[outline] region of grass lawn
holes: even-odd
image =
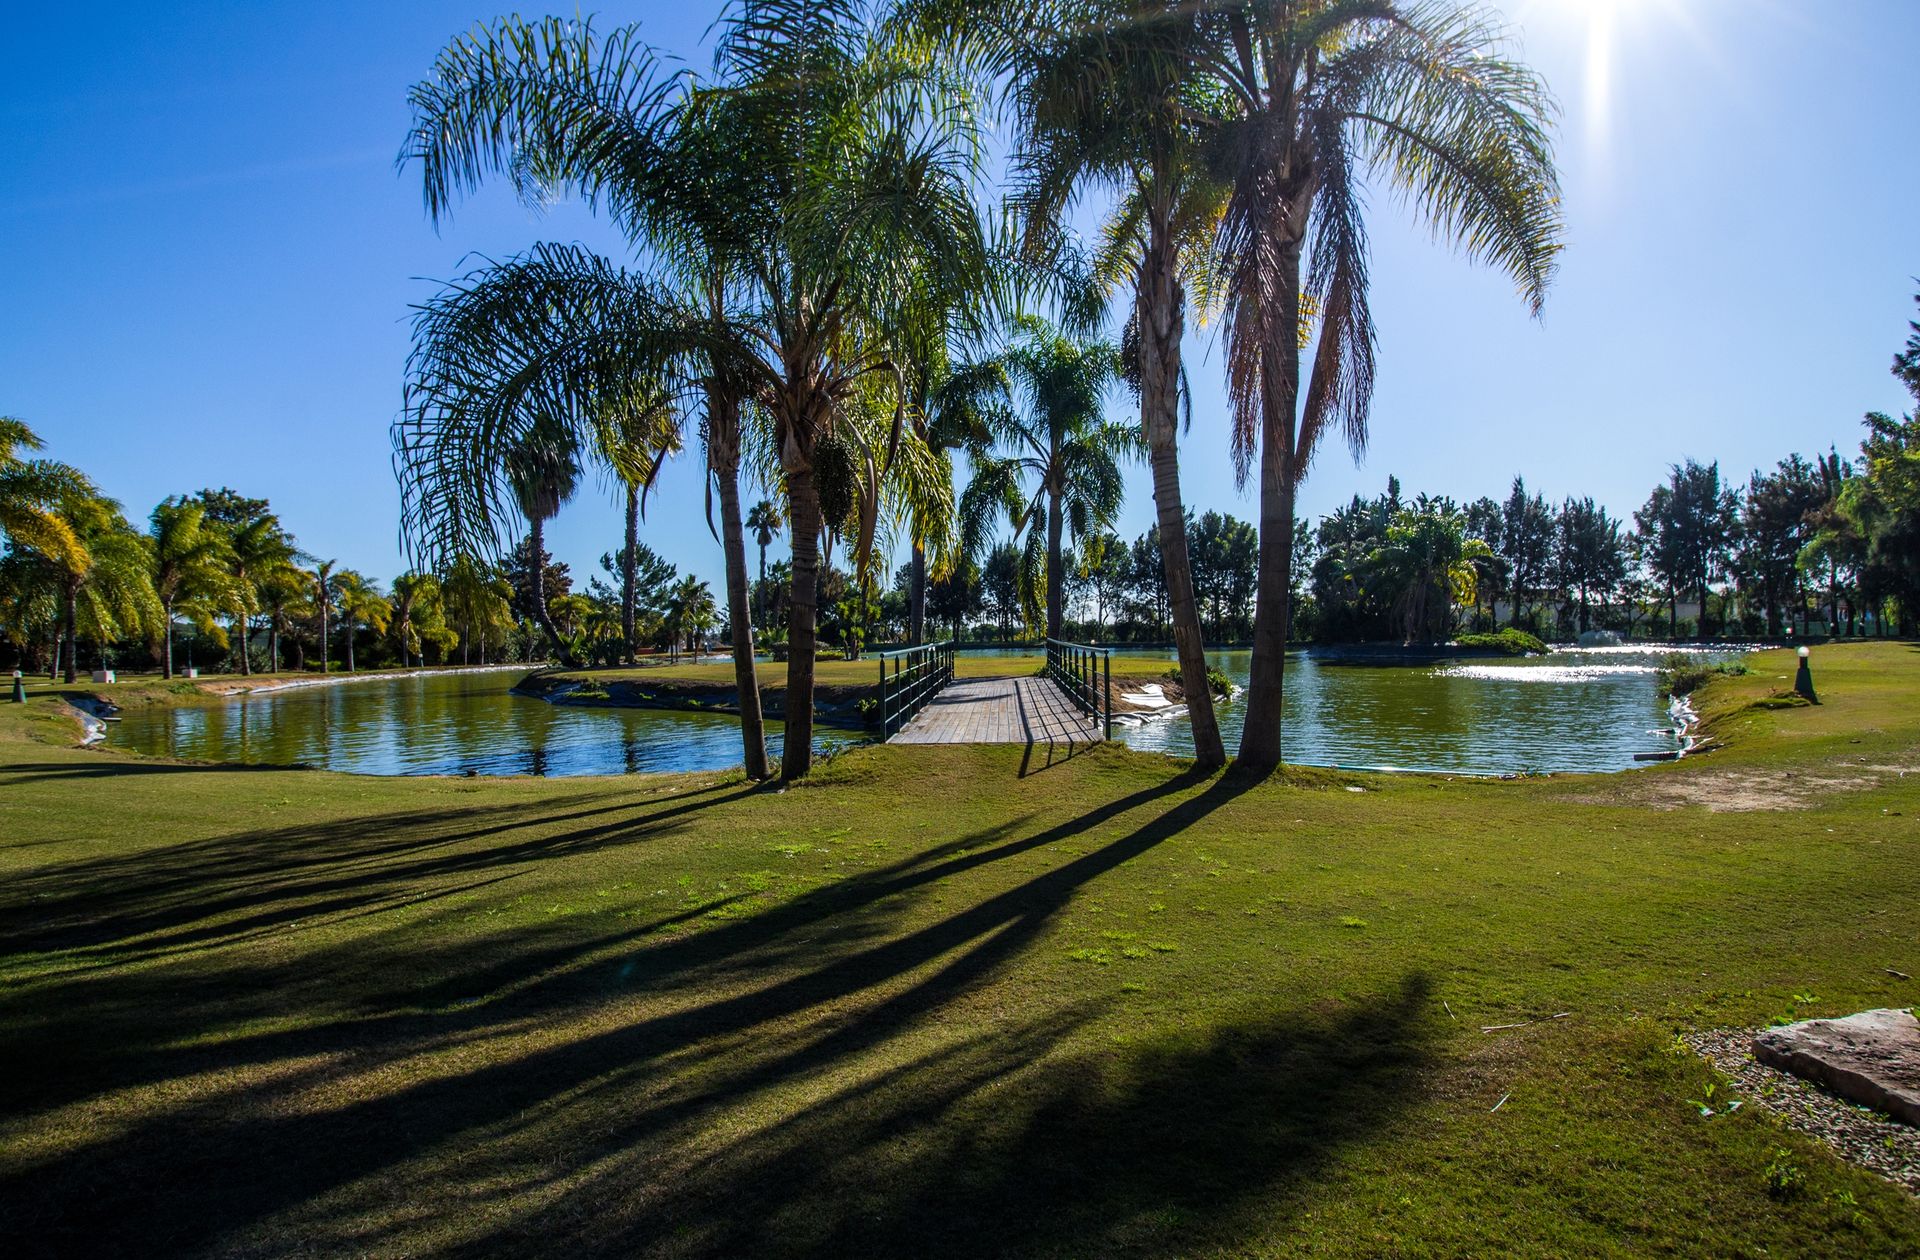
[[[777,792],[720,776],[578,780],[389,779],[180,766],[64,747],[72,729],[44,700],[0,708],[0,1230],[8,1255],[638,1253],[659,1256],[1912,1255],[1920,1252],[1920,1203],[1749,1108],[1703,1120],[1695,1106],[1715,1077],[1675,1034],[1916,1002],[1920,956],[1920,647],[1865,643],[1815,651],[1822,708],[1753,707],[1792,670],[1783,652],[1699,696],[1726,748],[1707,757],[1623,775],[1500,781],[1301,772],[1263,784],[1204,778],[1115,746],[1023,771],[1019,748],[867,748],[836,758],[807,785]],[[1768,1168],[1801,1170],[1797,1193],[1770,1196]]]

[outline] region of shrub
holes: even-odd
[[[1709,665],[1683,653],[1670,653],[1662,661],[1658,676],[1659,694],[1665,697],[1682,697],[1690,694],[1716,676],[1737,676],[1746,674],[1748,670],[1745,664],[1737,661]]]
[[[1492,649],[1507,655],[1545,654],[1548,649],[1542,640],[1535,635],[1509,626],[1494,633],[1461,635],[1457,641],[1458,646],[1467,648]]]
[[[1209,689],[1213,694],[1221,696],[1230,695],[1232,688],[1231,681],[1223,671],[1215,667],[1209,666],[1206,672]],[[1175,667],[1167,670],[1162,677],[1164,681],[1181,684],[1182,678],[1179,668]]]

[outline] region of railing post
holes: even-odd
[[[1103,739],[1111,742],[1112,730],[1111,656],[1110,652],[1103,655],[1102,661],[1104,712]]]
[[[889,737],[888,724],[886,659],[883,655],[878,657],[879,673],[879,687],[880,721],[883,742]]]

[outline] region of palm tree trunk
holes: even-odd
[[[243,676],[250,676],[250,663],[248,657],[248,627],[246,615],[241,613],[235,616],[234,624],[235,649],[238,662],[237,672]]]
[[[1263,389],[1260,458],[1259,562],[1245,725],[1236,765],[1257,775],[1270,773],[1281,765],[1284,671],[1291,584],[1292,544],[1297,473],[1294,462],[1299,376],[1298,351],[1290,344],[1283,353],[1269,340],[1262,365]],[[1291,339],[1299,321],[1300,247],[1296,241],[1283,246],[1272,296],[1279,302],[1275,326]]]
[[[174,677],[173,658],[173,600],[168,600],[163,603],[163,633],[164,643],[163,666],[163,680],[170,680]]]
[[[545,578],[544,519],[530,518],[531,578],[535,620],[549,641],[550,653],[555,662],[563,663],[560,639],[549,612],[545,590]]]
[[[766,555],[767,545],[763,535],[758,547],[758,580],[755,586],[756,615],[756,628],[766,628],[766,620],[764,602],[766,578]]]
[[[321,672],[324,676],[329,672],[330,658],[328,638],[328,625],[327,606],[323,601],[319,608],[320,629],[318,646],[320,651],[321,663]]]
[[[909,646],[916,646],[922,643],[925,633],[925,625],[927,586],[927,568],[924,542],[916,537],[912,545],[909,603]]]
[[[66,586],[63,597],[64,644],[62,649],[64,657],[64,681],[69,684],[77,682],[77,583],[69,581]]]
[[[804,777],[811,768],[812,697],[815,664],[817,587],[819,562],[818,540],[821,526],[821,512],[812,467],[787,468],[792,565],[789,611],[789,652],[785,706],[785,732],[782,761],[782,777],[789,780]]]
[[[1062,540],[1063,524],[1060,507],[1060,494],[1050,489],[1047,527],[1048,531],[1046,609],[1046,636],[1057,640],[1061,637],[1064,612],[1063,603],[1064,575],[1062,571]]]
[[[1186,538],[1177,451],[1179,374],[1184,295],[1173,273],[1172,242],[1157,242],[1140,269],[1138,312],[1142,423],[1148,441],[1156,513],[1161,537],[1162,567],[1170,604],[1175,643],[1198,767],[1209,771],[1225,764],[1226,758],[1207,678],[1203,639],[1194,592]]]
[[[353,621],[350,617],[345,628],[346,657],[347,667],[350,674],[356,672],[355,651],[355,635]],[[405,661],[405,655],[403,646],[403,665]]]
[[[757,685],[743,527],[738,484],[739,422],[737,408],[716,406],[709,399],[709,454],[719,486],[729,624],[740,713],[745,769],[749,778],[759,780],[770,777],[761,697]],[[790,682],[788,696],[795,695]]]
[[[637,664],[636,621],[636,586],[639,489],[637,485],[628,485],[625,524],[625,548],[621,566],[622,588],[622,626],[628,664]]]

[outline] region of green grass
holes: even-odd
[[[1628,775],[1497,781],[1299,771],[1265,784],[1201,778],[1114,746],[1050,764],[997,748],[864,748],[783,793],[720,776],[602,780],[389,779],[180,766],[53,745],[71,732],[45,700],[0,711],[0,1203],[10,1254],[1062,1255],[1900,1255],[1920,1251],[1920,1206],[1749,1107],[1705,1120],[1689,1102],[1715,1081],[1676,1033],[1914,1002],[1920,940],[1920,649],[1877,643],[1815,650],[1820,707],[1763,708],[1793,662],[1776,652],[1695,697],[1722,752]]]

